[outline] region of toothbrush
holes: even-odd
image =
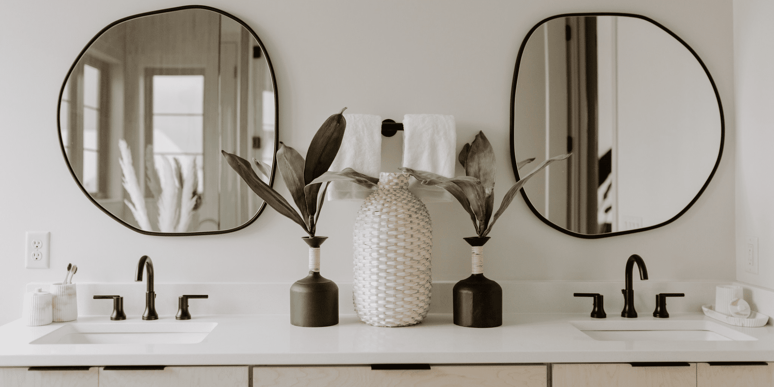
[[[70,274],[69,282],[67,283],[72,284],[72,279],[74,275],[77,271],[77,265],[73,265],[72,270]]]
[[[66,276],[62,284],[66,284],[72,268],[72,264],[70,263],[68,263]]]

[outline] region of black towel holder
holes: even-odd
[[[381,132],[383,136],[388,137],[392,137],[399,131],[404,131],[403,123],[398,123],[391,119],[386,119],[382,121]]]

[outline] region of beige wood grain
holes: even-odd
[[[0,368],[0,387],[98,387],[98,370],[95,366],[87,371],[28,371],[28,367],[15,367],[13,368]]]
[[[767,366],[711,366],[706,363],[699,363],[697,366],[697,387],[769,387],[774,386],[774,367],[771,363]]]
[[[408,387],[466,387],[470,386],[493,387],[547,387],[547,370],[545,365],[511,365],[507,366],[432,366],[431,370],[372,370],[366,366],[336,367],[253,367],[253,387]]]
[[[246,365],[241,367],[168,367],[161,371],[107,371],[100,367],[99,372],[99,387],[186,387],[216,387],[247,387],[249,383],[249,369]]]
[[[554,364],[552,371],[552,387],[681,387],[696,387],[696,363],[688,367],[633,367],[629,364]]]
[[[368,386],[370,367],[360,366],[325,367],[317,367],[313,366],[305,367],[261,367],[253,367],[253,387],[287,387],[291,386],[326,387],[345,387]]]

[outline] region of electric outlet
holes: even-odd
[[[45,269],[49,268],[50,232],[27,232],[26,235],[25,262],[26,268],[31,269]]]
[[[747,238],[745,246],[745,256],[744,261],[745,271],[752,274],[759,274],[759,263],[758,238],[754,237],[749,237],[751,238]]]

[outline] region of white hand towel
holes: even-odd
[[[381,130],[381,117],[376,115],[356,114],[343,114],[346,121],[346,127],[342,142],[341,147],[329,170],[338,172],[346,168],[351,168],[361,173],[374,177],[379,177],[381,162],[381,143],[382,139]],[[363,200],[374,191],[354,183],[343,181],[332,182],[327,192],[327,200]]]
[[[403,167],[431,172],[450,178],[454,177],[456,157],[456,127],[454,117],[450,115],[428,114],[406,114],[403,120],[404,131],[403,146]],[[441,188],[436,187],[424,186],[412,179],[409,190],[425,202],[448,202],[453,201],[453,197],[447,192]]]

